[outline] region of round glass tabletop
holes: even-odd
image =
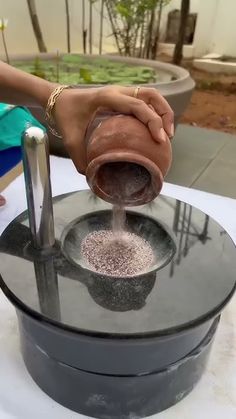
[[[89,334],[132,336],[160,335],[187,328],[208,319],[219,313],[232,295],[236,286],[235,269],[235,247],[231,239],[221,226],[201,211],[183,202],[162,195],[150,204],[132,209],[132,210],[154,219],[172,231],[176,245],[175,255],[151,277],[147,276],[144,285],[136,281],[134,285],[126,281],[122,284],[122,279],[112,285],[108,278],[95,281],[91,273],[73,265],[60,251],[60,242],[69,224],[79,217],[97,211],[111,209],[111,206],[92,195],[88,190],[60,196],[54,199],[54,212],[55,234],[59,249],[58,253],[46,259],[38,258],[27,251],[30,234],[28,219],[26,212],[15,219],[7,228],[0,239],[1,288],[17,308],[61,327]],[[122,287],[122,301],[116,300],[114,305],[114,288]]]

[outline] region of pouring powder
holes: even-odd
[[[112,230],[101,230],[99,231],[95,231],[87,235],[82,242],[82,255],[87,262],[89,267],[99,273],[111,276],[124,277],[137,275],[148,269],[153,263],[154,256],[152,248],[146,240],[133,233],[124,231],[120,232],[118,237]]]

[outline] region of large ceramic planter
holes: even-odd
[[[175,117],[175,124],[176,124],[186,108],[190,100],[195,84],[188,71],[187,70],[177,66],[157,61],[142,59],[117,56],[103,56],[104,58],[112,60],[112,61],[121,62],[137,66],[147,66],[153,68],[158,71],[170,73],[172,79],[174,80],[163,82],[149,83],[142,86],[154,87],[159,90],[159,91],[167,100],[174,111]],[[51,150],[59,154],[65,153],[62,149],[63,145],[52,135],[50,135],[50,142]],[[38,120],[45,124],[44,115],[43,110],[39,107],[29,107],[30,110]],[[77,85],[80,88],[94,87],[94,85]],[[89,57],[92,60],[98,58],[97,54]]]

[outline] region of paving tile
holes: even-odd
[[[173,160],[172,165],[170,171],[165,179],[168,182],[184,186],[190,187],[193,183],[201,174],[208,165],[210,160],[206,158],[196,155],[193,153],[185,152],[187,151],[176,148],[173,155]]]
[[[228,143],[229,139],[231,140],[232,135],[212,130],[180,124],[178,127],[172,144],[173,148],[173,154],[177,150],[183,150],[189,153],[206,158],[213,159],[221,149],[224,145]]]
[[[201,190],[233,198],[236,198],[236,157],[234,161],[227,161],[227,159],[222,159],[217,157],[210,164],[193,184],[192,187]]]
[[[232,136],[227,142],[218,154],[217,157],[218,158],[225,161],[225,162],[234,163],[236,169],[236,136]]]
[[[194,188],[230,197],[236,198],[236,136],[229,134],[202,128],[189,126],[180,124],[177,129],[175,137],[173,141],[173,161],[171,169],[166,179],[166,181],[180,185]]]

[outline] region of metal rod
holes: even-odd
[[[34,266],[36,279],[38,294],[40,308],[43,314],[48,316],[56,320],[60,321],[61,317],[60,308],[60,303],[57,274],[56,270],[54,266],[54,261],[52,257],[44,261],[35,261]]]
[[[184,230],[185,228],[186,212],[187,204],[185,203],[184,202],[184,207],[182,220],[180,234],[179,246],[178,250],[177,263],[179,265],[181,261],[182,248],[182,244],[185,232],[184,234]]]
[[[175,210],[174,215],[173,226],[173,230],[176,234],[176,238],[178,234],[178,228],[180,216],[181,202],[182,201],[176,200]],[[170,265],[170,276],[171,278],[174,274],[174,271],[176,262],[176,258],[173,258]]]
[[[176,200],[176,205],[175,209],[173,225],[173,229],[177,236],[178,231],[178,227],[179,223],[180,215],[181,202],[178,200]]]
[[[184,249],[183,253],[185,257],[188,253],[189,249],[189,239],[190,229],[192,213],[192,206],[189,205],[189,213],[187,227],[185,241]]]
[[[199,235],[199,239],[201,240],[203,244],[205,244],[208,238],[207,235],[208,237],[208,229],[209,221],[210,219],[208,215],[207,216],[206,214],[205,219],[203,230],[201,234]]]
[[[23,163],[24,169],[25,183],[30,226],[32,238],[32,243],[35,248],[43,250],[49,248],[54,245],[55,241],[53,215],[52,198],[50,176],[49,151],[48,138],[46,133],[41,129],[37,127],[30,127],[23,133],[22,140]]]

